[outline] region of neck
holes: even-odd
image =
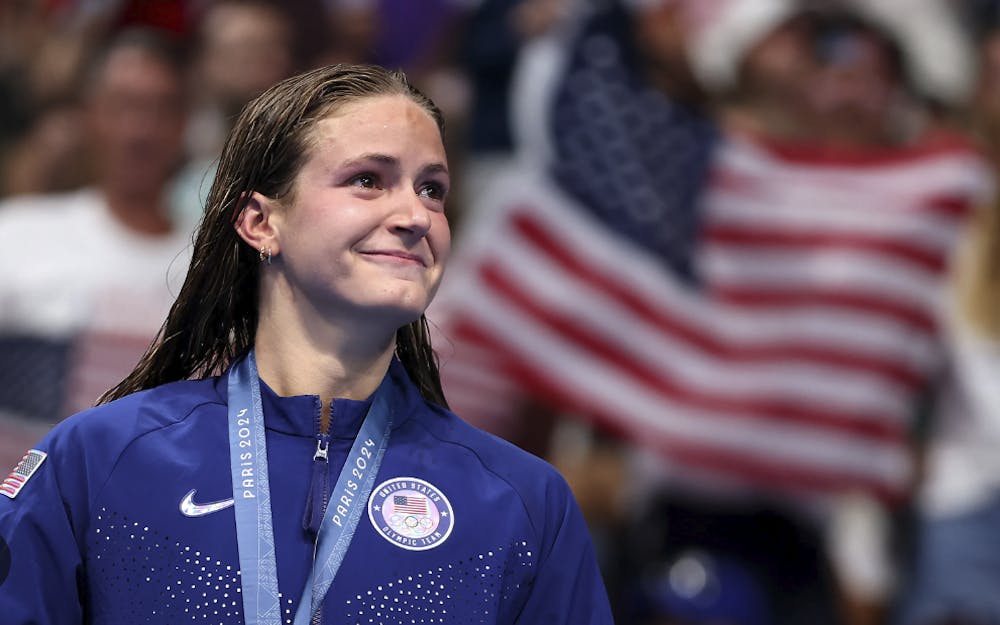
[[[278,394],[283,396],[306,395],[317,395],[322,402],[324,415],[332,398],[365,399],[377,389],[389,367],[395,348],[394,333],[376,340],[367,340],[352,332],[327,322],[306,323],[300,316],[277,315],[263,305],[255,339],[255,350],[260,376]]]

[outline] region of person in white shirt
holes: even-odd
[[[164,36],[150,31],[128,30],[117,34],[95,57],[85,84],[86,129],[95,173],[94,186],[67,193],[12,197],[0,204],[0,266],[5,277],[0,283],[0,440],[0,465],[12,466],[23,452],[24,442],[67,415],[94,404],[100,394],[130,371],[157,331],[175,295],[187,264],[190,230],[173,220],[166,190],[181,159],[186,116],[183,57]]]

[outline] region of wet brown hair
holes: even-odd
[[[333,65],[312,70],[280,82],[249,103],[243,110],[225,144],[194,242],[192,258],[183,286],[156,338],[133,371],[120,383],[102,396],[99,404],[172,381],[217,375],[252,348],[257,327],[260,261],[257,253],[239,237],[234,226],[253,191],[280,201],[291,193],[296,176],[307,158],[311,133],[318,122],[346,103],[377,96],[405,95],[429,113],[443,133],[443,116],[433,102],[409,84],[404,74],[369,65]],[[396,354],[425,399],[447,407],[441,387],[436,356],[431,347],[426,317],[422,317],[396,331]]]

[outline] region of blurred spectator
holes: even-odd
[[[1000,282],[996,279],[1000,268],[1000,205],[982,206],[966,233],[966,244],[954,269],[954,296],[947,307],[947,332],[950,366],[942,380],[932,414],[919,501],[913,568],[904,591],[898,622],[904,625],[974,625],[1000,622],[1000,540],[1000,454],[1000,396],[996,382],[1000,372]],[[983,38],[980,47],[980,76],[973,100],[973,118],[998,169],[1000,109],[1000,30],[994,27]]]
[[[0,147],[22,132],[28,122],[33,95],[27,85],[31,84],[30,67],[33,56],[41,47],[51,27],[41,2],[0,2]]]
[[[92,174],[89,170],[87,160],[83,116],[80,106],[74,99],[40,105],[21,136],[9,146],[0,162],[0,196],[35,194],[70,190],[88,182]]]
[[[64,416],[87,407],[128,372],[153,337],[171,303],[179,275],[167,276],[172,266],[182,272],[190,233],[172,221],[164,191],[181,158],[185,118],[184,63],[174,47],[158,34],[147,31],[126,31],[109,42],[87,74],[84,98],[87,138],[94,159],[96,186],[66,193],[9,198],[0,207],[0,234],[5,242],[1,262],[8,277],[0,283],[0,413],[5,445],[25,446],[23,422],[50,425]],[[23,451],[6,450],[2,462],[13,464]]]
[[[753,133],[787,141],[805,141],[815,132],[807,100],[809,87],[818,69],[817,59],[811,52],[817,33],[816,18],[811,12],[797,10],[794,0],[760,0],[756,2],[729,1],[698,25],[694,34],[686,32],[683,40],[688,46],[693,70],[705,88],[714,95],[722,124],[731,131]]]
[[[459,29],[472,3],[467,0],[427,0],[417,3],[406,0],[323,0],[328,21],[329,34],[326,46],[319,54],[317,64],[335,62],[368,62],[404,71],[411,82],[426,87],[429,75],[454,64]]]
[[[403,71],[417,83],[424,74],[450,62],[453,57],[456,28],[474,2],[467,0],[427,0],[417,3],[406,0],[323,0],[332,39],[326,42],[325,54],[345,62],[368,62]]]
[[[370,0],[324,0],[322,3],[326,20],[322,23],[326,31],[322,47],[318,49],[313,57],[317,66],[337,63],[359,63],[372,62],[379,30],[377,2]]]
[[[816,74],[807,81],[810,86],[809,99],[817,119],[817,141],[830,146],[867,148],[908,142],[912,129],[905,127],[905,110],[900,110],[907,92],[906,86],[908,79],[901,49],[887,33],[849,13],[827,17],[816,39],[817,61]]]
[[[89,173],[85,164],[78,97],[81,65],[90,43],[91,34],[85,30],[64,28],[59,14],[46,8],[42,2],[4,3],[0,10],[0,142],[0,196],[63,190],[86,183]]]
[[[280,5],[266,0],[220,0],[210,4],[200,16],[196,31],[196,50],[191,90],[193,101],[191,116],[186,135],[186,165],[178,175],[171,191],[171,202],[177,217],[187,223],[193,223],[200,217],[214,174],[216,161],[231,126],[246,103],[265,89],[291,74],[296,66],[294,42],[295,36],[290,19]]]
[[[270,86],[289,75],[295,66],[291,23],[278,4],[264,0],[219,0],[209,5],[197,25],[197,53],[194,65],[193,88],[194,106],[187,136],[188,156],[199,160],[216,158],[221,151],[223,141],[245,103]]]
[[[98,2],[79,0],[20,0],[0,4],[0,169],[0,196],[68,190],[89,183],[93,174],[86,159],[79,98],[83,89],[84,63],[91,50],[112,33],[129,27],[149,27],[181,39],[187,35],[202,0],[105,0]]]
[[[796,318],[818,325],[809,342],[835,348],[817,362],[832,392],[839,385],[838,399],[806,407],[806,414],[840,416],[845,427],[850,421],[887,419],[897,424],[882,436],[859,435],[855,447],[868,447],[870,466],[896,464],[901,480],[881,495],[870,485],[846,483],[831,490],[817,517],[840,590],[845,619],[852,623],[882,623],[896,587],[894,552],[899,528],[892,525],[902,503],[912,496],[915,460],[908,453],[919,407],[945,359],[940,310],[946,298],[946,273],[972,206],[989,198],[989,175],[969,141],[941,126],[941,108],[961,106],[967,69],[959,64],[953,75],[943,75],[936,57],[964,59],[964,41],[955,33],[955,16],[921,1],[908,8],[918,15],[889,10],[891,2],[829,4],[797,16],[787,2],[792,21],[805,25],[798,55],[808,58],[812,68],[785,82],[799,131],[773,124],[775,108],[748,109],[750,123],[730,127],[751,141],[731,140],[720,154],[718,169],[728,183],[710,187],[704,202],[705,236],[700,273],[723,299],[741,308],[785,319],[791,332]],[[866,386],[884,388],[886,402],[862,400],[851,407],[839,402]],[[871,366],[907,369],[910,381],[890,380],[890,368],[877,371]],[[865,345],[834,337],[850,326],[853,336],[866,335]],[[851,451],[828,441],[826,452],[847,459]],[[759,43],[742,62],[743,75],[750,74]],[[922,285],[917,299],[907,292],[910,280]],[[840,350],[846,359],[837,364],[827,358]],[[873,361],[868,353],[875,341],[882,345]],[[775,31],[787,35],[787,21]],[[937,30],[927,22],[937,18]]]

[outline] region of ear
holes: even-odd
[[[278,207],[276,201],[257,192],[252,192],[249,197],[234,226],[240,237],[255,250],[268,249],[272,255],[277,256],[280,252],[276,213]]]

